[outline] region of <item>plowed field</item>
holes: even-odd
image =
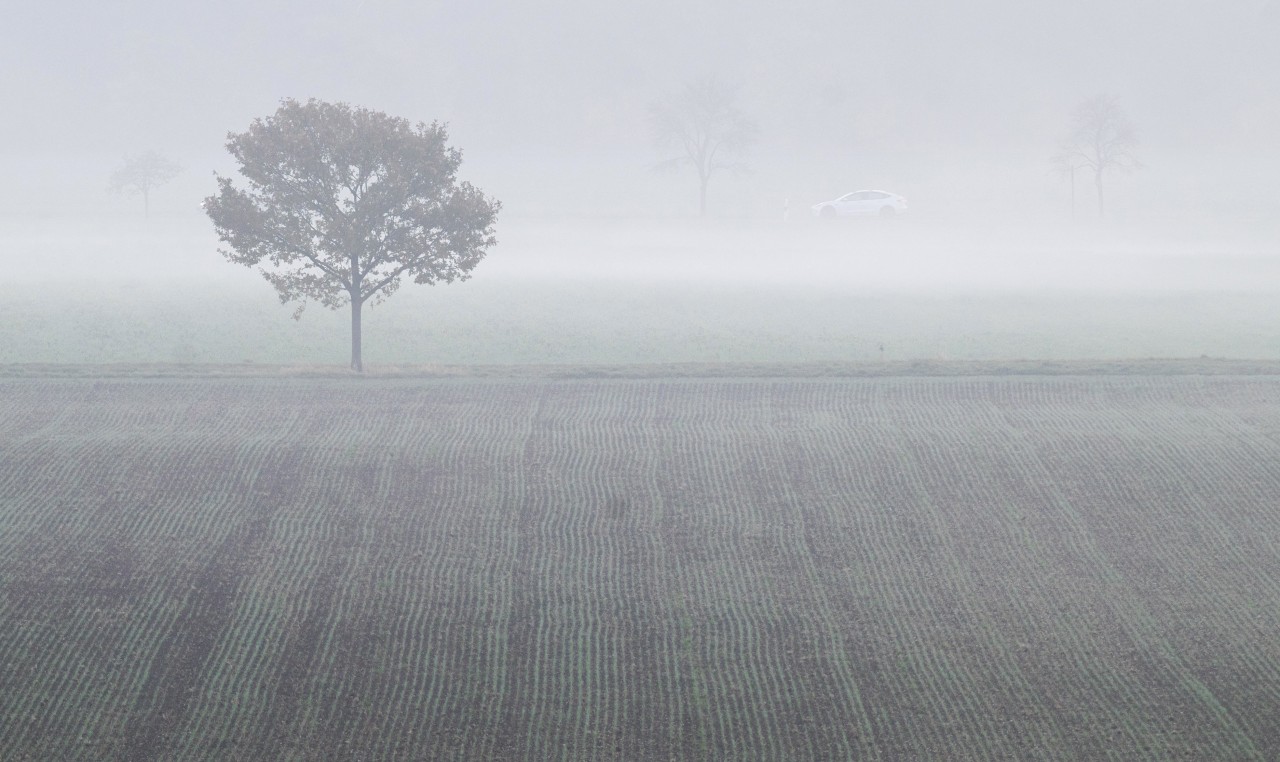
[[[340,760],[1280,759],[1280,377],[1033,376],[964,378],[585,380],[525,379],[14,379],[0,382],[0,760]]]

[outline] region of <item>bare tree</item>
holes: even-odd
[[[681,90],[653,104],[650,109],[650,120],[655,142],[660,150],[676,152],[675,156],[659,163],[656,168],[673,170],[685,165],[692,166],[699,177],[699,214],[705,217],[707,189],[711,177],[721,170],[743,171],[747,168],[741,158],[755,142],[758,130],[756,122],[736,106],[736,93],[732,88],[715,80],[704,80],[688,84]]]
[[[1143,166],[1132,154],[1138,143],[1136,133],[1127,116],[1113,96],[1097,95],[1079,104],[1073,113],[1071,131],[1053,158],[1055,165],[1065,174],[1071,174],[1073,187],[1073,214],[1074,210],[1074,172],[1078,169],[1092,170],[1097,193],[1099,218],[1105,215],[1103,184],[1104,173],[1111,170],[1125,172],[1139,169]]]
[[[125,157],[124,165],[112,173],[109,182],[109,191],[116,193],[141,194],[144,200],[144,216],[149,216],[149,194],[153,189],[170,181],[181,172],[181,166],[152,150],[138,155]]]

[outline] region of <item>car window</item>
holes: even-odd
[[[884,199],[889,197],[889,195],[885,193],[881,192],[870,192],[868,197],[871,199],[876,200]]]

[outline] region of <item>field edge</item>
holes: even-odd
[[[1006,376],[1176,376],[1195,375],[1218,376],[1280,376],[1280,361],[1209,358],[1137,358],[1133,359],[970,361],[954,360],[918,360],[885,362],[736,363],[570,364],[456,365],[376,365],[359,375],[339,365],[199,364],[96,364],[22,363],[0,364],[0,379],[35,378],[411,378],[646,379],[673,378],[842,378]]]

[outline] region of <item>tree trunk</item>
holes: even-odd
[[[1075,167],[1073,164],[1070,171],[1071,193],[1071,221],[1073,225],[1077,222],[1076,208],[1076,196]]]
[[[707,188],[709,177],[705,176],[700,176],[700,205],[699,209],[700,217],[706,217],[706,204]]]
[[[361,314],[362,302],[354,296],[351,300],[351,370],[358,372],[363,372],[361,353]]]
[[[149,219],[149,192],[147,188],[143,188],[142,193],[144,200],[144,220]]]
[[[1095,179],[1098,201],[1098,213],[1101,220],[1104,216],[1104,201],[1102,177],[1101,171],[1097,171],[1095,174]]]

